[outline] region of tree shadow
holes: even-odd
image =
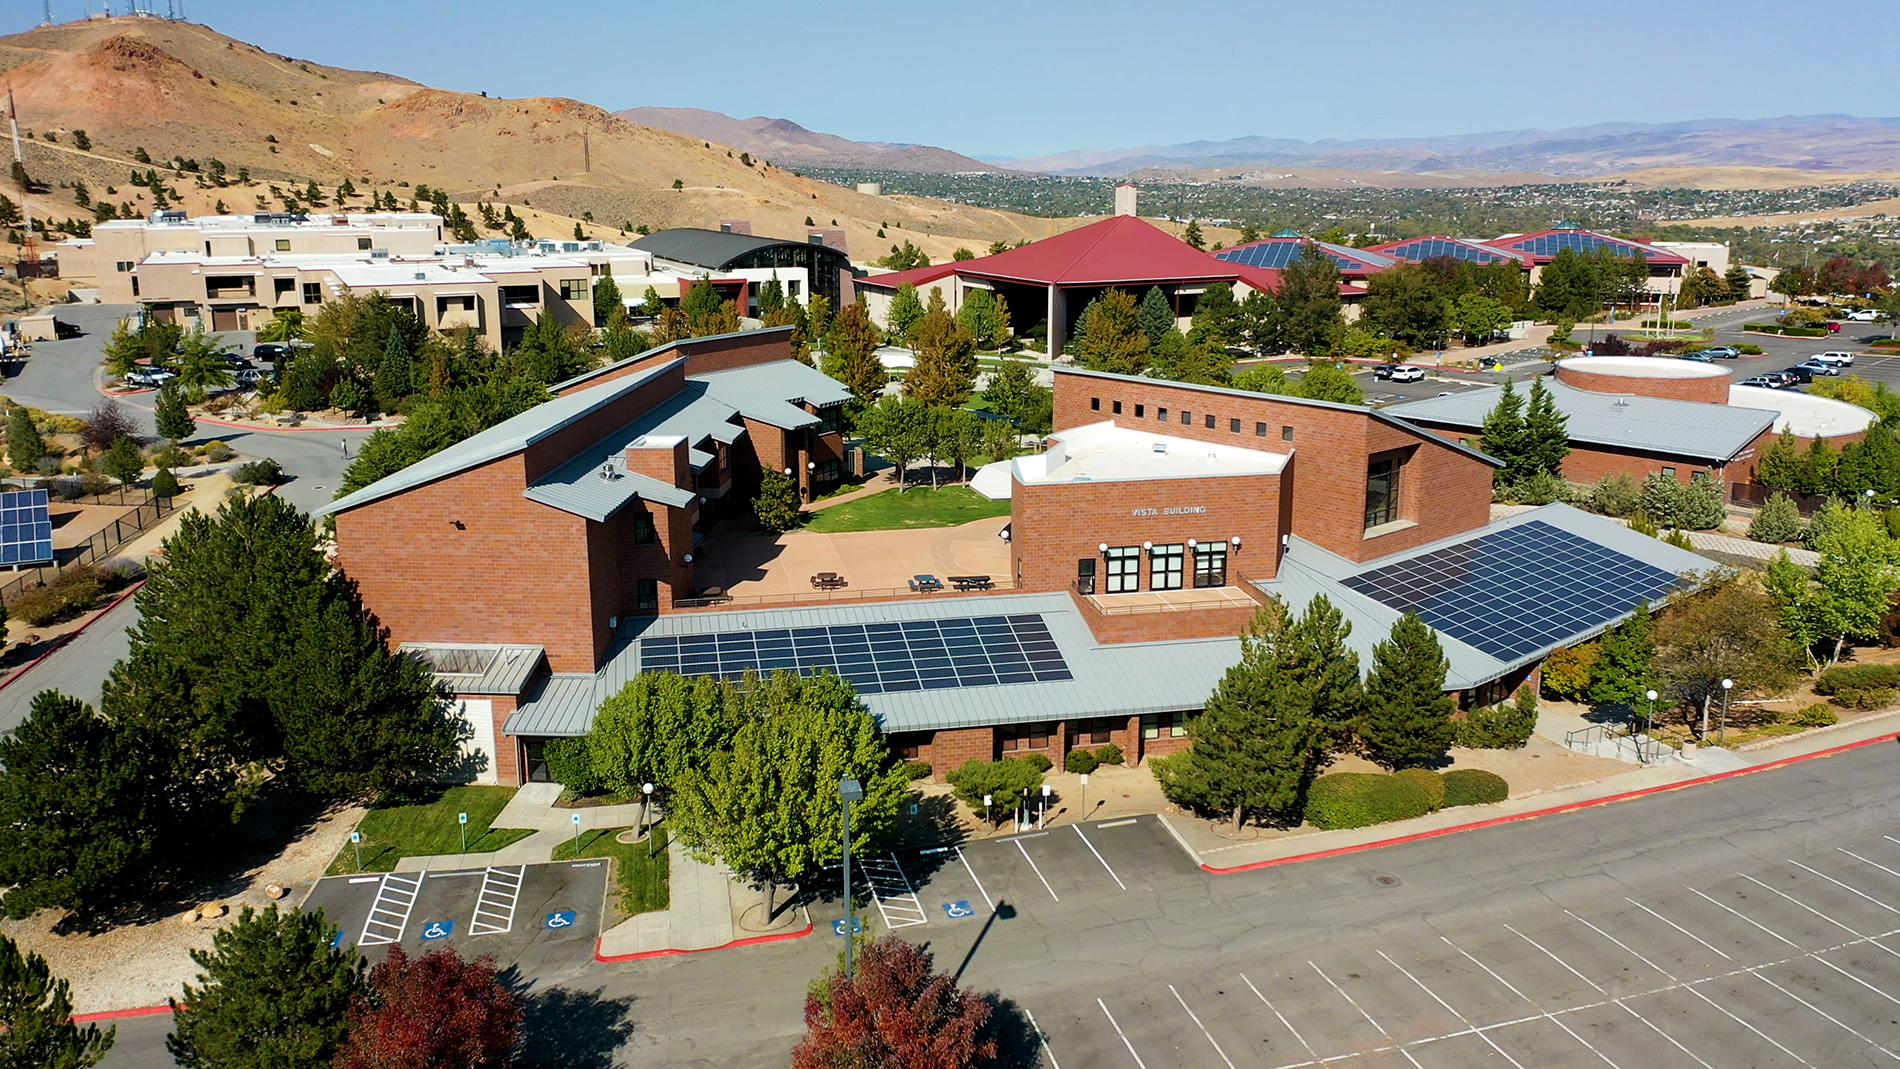
[[[987,996],[993,1010],[984,1030],[984,1038],[994,1040],[997,1046],[997,1056],[992,1064],[1000,1069],[1035,1069],[1041,1065],[1042,1038],[1040,1031],[1031,1022],[1026,1011],[1012,1000],[993,992]]]
[[[613,1069],[616,1054],[633,1035],[635,1028],[628,1016],[635,997],[607,998],[598,989],[592,992],[556,987],[522,993],[523,1018],[516,1065],[524,1069]],[[502,974],[503,981],[513,986],[520,982],[517,969],[511,968]]]

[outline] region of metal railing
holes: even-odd
[[[176,499],[148,496],[147,500],[134,506],[131,514],[113,521],[78,545],[57,550],[55,563],[20,569],[11,580],[0,586],[0,598],[8,600],[28,589],[48,584],[66,569],[103,560],[119,548],[177,511]]]
[[[1667,743],[1636,731],[1634,721],[1621,725],[1594,725],[1567,732],[1563,742],[1567,749],[1594,752],[1601,745],[1607,743],[1615,754],[1620,757],[1626,746],[1640,764],[1648,765],[1659,763],[1676,755],[1676,749]]]

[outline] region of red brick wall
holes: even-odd
[[[1674,468],[1677,481],[1688,484],[1698,470],[1709,472],[1710,476],[1726,483],[1752,481],[1762,452],[1776,438],[1771,428],[1759,436],[1725,465],[1713,464],[1701,459],[1614,449],[1607,446],[1573,444],[1560,469],[1566,481],[1580,485],[1596,484],[1609,474],[1624,473],[1639,483],[1648,475],[1658,473],[1665,467]],[[1470,429],[1430,427],[1433,433],[1452,441],[1477,435]]]
[[[1576,388],[1600,393],[1622,394],[1727,405],[1733,379],[1725,368],[1691,362],[1686,366],[1705,371],[1711,368],[1723,374],[1676,377],[1647,377],[1588,371],[1559,364],[1555,373],[1558,380]]]
[[[996,729],[988,727],[980,728],[936,730],[929,744],[919,748],[919,759],[930,761],[933,781],[944,782],[946,772],[955,770],[972,759],[987,762],[997,759]]]
[[[504,724],[517,708],[517,696],[503,695],[485,698],[492,702],[493,735],[496,752],[490,755],[497,778],[497,783],[503,785],[519,785],[522,781],[522,768],[519,739],[504,734]]]
[[[1123,426],[1274,452],[1293,452],[1290,531],[1349,559],[1364,561],[1484,526],[1488,521],[1492,467],[1475,457],[1438,445],[1434,435],[1397,428],[1362,411],[1298,403],[1287,399],[1149,380],[1070,373],[1059,368],[1055,378],[1055,427],[1062,428],[1109,420]],[[1374,454],[1393,450],[1412,450],[1401,476],[1401,517],[1416,524],[1369,539],[1364,538],[1365,481],[1368,459]],[[1157,407],[1168,408],[1169,423],[1156,420]],[[1260,575],[1261,564],[1242,562],[1251,574]],[[1215,428],[1207,429],[1204,416],[1215,414]],[[1179,413],[1189,410],[1192,422],[1182,425]],[[1294,429],[1291,442],[1281,437],[1285,426]],[[1239,433],[1230,430],[1233,418],[1241,421]],[[1264,436],[1255,433],[1260,423],[1266,424]],[[1122,403],[1122,413],[1112,411],[1117,400]]]
[[[526,462],[524,487],[555,469],[612,433],[683,389],[685,376],[681,369],[676,369],[632,390],[529,446],[525,452]]]
[[[772,328],[713,338],[689,339],[645,353],[621,365],[579,382],[561,391],[563,395],[642,372],[660,363],[686,357],[685,374],[697,375],[791,358],[790,336],[793,327]]]
[[[1229,550],[1229,582],[1238,582],[1232,571],[1241,564],[1251,578],[1266,579],[1276,574],[1283,474],[1118,482],[1017,485],[1012,489],[1012,558],[1025,590],[1048,591],[1071,589],[1080,559],[1096,560],[1098,593],[1105,593],[1106,565],[1098,545],[1139,546],[1145,541],[1184,544],[1189,538],[1211,542],[1241,537],[1242,547]],[[1133,513],[1182,506],[1205,507],[1207,512],[1183,515],[1137,515]],[[1149,589],[1148,559],[1143,555],[1141,589]],[[1185,562],[1188,583],[1192,583],[1192,552]]]
[[[1202,608],[1178,612],[1126,613],[1103,613],[1091,601],[1069,589],[1070,596],[1097,641],[1106,644],[1204,638],[1230,638],[1238,635],[1257,610],[1258,605],[1252,604],[1238,607]],[[1259,595],[1257,589],[1234,580],[1234,585],[1263,604],[1265,595]]]

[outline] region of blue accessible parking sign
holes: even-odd
[[[835,935],[841,936],[845,935],[845,923],[843,919],[833,920],[832,925]],[[852,919],[852,934],[861,934],[863,930],[862,919],[855,916]]]
[[[420,938],[425,941],[437,940],[447,938],[453,931],[456,922],[452,920],[429,922],[422,928]]]
[[[949,918],[958,919],[973,916],[974,912],[968,900],[962,900],[951,903],[943,903],[942,907]]]
[[[547,914],[544,926],[548,929],[555,930],[573,927],[576,919],[576,911],[555,911]]]

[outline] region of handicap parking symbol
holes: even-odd
[[[422,930],[420,938],[425,941],[436,940],[447,938],[452,932],[455,924],[453,920],[429,922]]]
[[[576,918],[576,911],[555,911],[547,914],[544,928],[553,930],[564,929],[574,926]]]
[[[968,900],[961,900],[956,902],[943,903],[942,907],[948,917],[952,919],[958,919],[973,916],[974,912]]]
[[[339,928],[334,934],[330,944],[331,949],[339,949],[342,945],[346,933]]]
[[[840,936],[845,935],[845,922],[842,918],[832,921],[834,934]],[[854,916],[852,920],[852,934],[861,934],[863,930],[862,918]]]

